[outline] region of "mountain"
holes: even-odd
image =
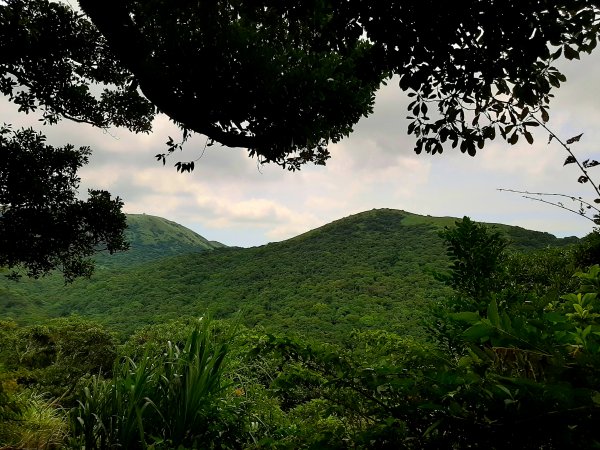
[[[163,218],[144,214],[127,214],[126,240],[130,243],[129,251],[112,254],[102,253],[95,256],[96,264],[93,280],[110,278],[111,273],[118,273],[157,260],[184,254],[203,252],[227,247],[217,241],[209,241],[186,227]],[[3,279],[0,271],[0,319],[7,318],[32,323],[51,315],[52,305],[48,302],[58,292],[80,292],[76,289],[65,285],[60,273],[37,280],[23,279],[17,283]],[[84,286],[91,281],[80,280],[79,285]],[[86,298],[85,292],[78,294],[82,298]]]
[[[214,318],[229,317],[240,312],[239,319],[249,326],[261,325],[271,330],[293,332],[331,340],[347,339],[353,329],[382,328],[410,334],[419,334],[427,305],[450,294],[449,290],[436,279],[434,273],[446,270],[448,264],[445,247],[438,233],[444,226],[453,225],[456,219],[421,216],[402,211],[384,209],[370,211],[344,218],[286,241],[253,248],[221,248],[140,262],[146,255],[129,259],[134,262],[117,270],[102,270],[90,280],[80,280],[68,286],[46,283],[35,289],[28,288],[19,294],[38,306],[36,314],[54,316],[77,314],[92,317],[127,335],[143,324],[155,323],[186,315],[202,315],[208,311]],[[161,219],[141,216],[139,226],[130,227],[140,252],[166,249],[195,248],[186,236],[160,230],[181,230],[178,225]],[[576,238],[559,239],[549,234],[503,225],[496,225],[513,243],[514,248],[522,250],[566,245],[576,242]],[[26,318],[13,308],[11,314],[16,319],[31,320],[31,314]],[[209,242],[201,238],[197,244]]]
[[[112,255],[101,254],[96,257],[96,269],[115,268],[129,267],[170,256],[181,255],[181,254],[211,250],[225,247],[225,245],[215,241],[210,241],[189,229],[181,225],[163,218],[144,214],[127,214],[127,223],[126,238],[130,245],[130,249],[126,252],[116,253]]]
[[[355,223],[360,228],[371,227],[382,230],[381,223],[388,223],[388,228],[399,225],[406,227],[424,225],[430,227],[438,232],[447,227],[452,227],[461,218],[425,216],[412,213],[406,211],[383,208],[370,210],[337,220],[324,226],[301,235],[293,239],[300,239],[304,236],[309,236],[315,233],[326,232],[346,223]],[[579,238],[574,236],[562,238],[558,238],[550,233],[530,230],[521,227],[496,223],[486,223],[487,226],[502,232],[510,242],[513,249],[523,251],[542,249],[548,247],[564,247],[579,242]]]

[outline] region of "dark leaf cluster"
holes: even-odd
[[[23,268],[28,276],[39,277],[56,268],[61,269],[67,282],[78,276],[89,276],[93,268],[92,261],[88,258],[98,250],[106,250],[111,253],[129,248],[123,234],[126,225],[125,216],[121,211],[122,203],[119,198],[112,198],[107,191],[90,190],[88,200],[78,200],[77,191],[80,180],[76,171],[87,163],[90,150],[85,147],[77,149],[72,146],[54,147],[46,144],[43,136],[30,129],[14,131],[5,126],[0,129],[0,266],[11,268]]]
[[[53,124],[64,117],[79,122],[85,122],[99,127],[122,126],[136,132],[149,132],[155,108],[140,95],[132,84],[131,74],[120,64],[97,28],[79,13],[63,3],[40,0],[9,0],[0,4],[0,93],[19,106],[19,111],[27,113],[41,109],[44,123]]]
[[[387,78],[398,76],[401,89],[412,95],[410,133],[416,137],[416,152],[442,153],[446,142],[471,155],[498,135],[514,146],[522,136],[530,144],[533,140],[530,128],[538,125],[529,115],[538,112],[546,123],[551,92],[566,79],[552,64],[558,58],[574,59],[595,49],[599,27],[597,3],[582,0],[540,1],[526,0],[494,1],[466,0],[456,4],[425,1],[362,2],[307,1],[287,3],[271,0],[202,1],[191,3],[156,0],[105,1],[79,0],[84,16],[64,5],[43,0],[9,0],[0,7],[1,34],[0,90],[26,112],[41,106],[50,122],[64,116],[101,126],[116,125],[147,132],[155,111],[164,113],[187,133],[200,133],[225,146],[247,148],[251,156],[295,170],[310,162],[323,165],[330,156],[328,146],[349,135],[359,119],[372,113],[375,93]],[[100,97],[92,95],[96,83],[107,87]],[[181,163],[180,168],[191,170],[189,163]]]

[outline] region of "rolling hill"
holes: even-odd
[[[171,256],[216,249],[226,247],[217,241],[210,241],[181,225],[163,218],[144,214],[127,214],[127,223],[126,238],[130,245],[129,251],[111,255],[107,254],[101,254],[96,257],[96,264],[97,270],[109,268],[119,268],[128,267]]]
[[[129,251],[112,254],[102,253],[95,256],[96,265],[93,279],[110,277],[110,273],[118,273],[153,261],[178,255],[208,251],[227,246],[215,241],[209,241],[186,227],[163,218],[144,214],[127,214],[127,223],[126,238],[130,245]],[[0,271],[0,319],[5,318],[31,323],[48,316],[50,306],[47,299],[54,292],[69,291],[70,286],[65,286],[60,273],[38,280],[24,279],[17,283],[2,279]]]
[[[163,219],[140,220],[139,226],[131,227],[140,255],[124,261],[117,271],[107,266],[90,280],[80,280],[68,286],[47,281],[22,283],[19,292],[2,285],[36,308],[28,314],[2,304],[2,315],[26,322],[41,316],[62,316],[74,313],[93,318],[127,335],[143,324],[156,323],[186,315],[202,315],[208,311],[213,317],[229,317],[240,312],[240,320],[250,326],[261,325],[270,330],[299,333],[327,340],[345,339],[356,328],[381,328],[417,335],[428,304],[449,295],[449,290],[434,277],[434,273],[445,270],[447,266],[445,247],[437,232],[445,226],[453,224],[455,219],[420,216],[403,211],[383,209],[370,211],[344,218],[286,241],[253,248],[214,248],[200,252],[193,250],[208,242],[202,238],[190,242],[184,228]],[[576,242],[576,238],[559,239],[549,234],[503,225],[497,225],[513,243],[515,249],[531,249],[566,245]],[[189,253],[178,256],[167,256],[172,249],[190,249]],[[144,249],[154,256],[144,255]]]

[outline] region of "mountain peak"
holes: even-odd
[[[125,232],[126,240],[131,244],[128,251],[111,255],[102,254],[96,258],[98,268],[108,268],[128,266],[148,262],[166,257],[198,252],[215,250],[226,246],[216,241],[210,241],[191,230],[177,223],[161,217],[145,214],[127,214],[127,228]]]
[[[461,218],[444,216],[440,217],[416,214],[408,211],[386,208],[378,208],[365,211],[347,216],[293,238],[289,240],[299,242],[307,239],[314,238],[323,233],[349,237],[358,233],[395,233],[399,227],[416,227],[436,232],[446,227],[452,227]],[[490,227],[495,228],[507,237],[514,247],[522,250],[544,248],[548,246],[562,246],[572,244],[579,240],[575,237],[558,238],[550,233],[525,229],[521,227],[494,223],[484,223]]]

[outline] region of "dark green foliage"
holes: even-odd
[[[110,375],[117,350],[115,338],[99,324],[74,317],[66,319],[55,319],[42,326],[33,326],[18,328],[5,323],[0,330],[3,340],[0,349],[4,369],[21,388],[28,387],[35,388],[46,395],[61,399],[62,404],[68,404],[73,402],[72,394],[83,378],[93,374]]]
[[[18,420],[21,412],[21,407],[18,402],[14,397],[13,393],[6,392],[4,376],[0,377],[0,423],[8,423],[9,421]],[[3,437],[0,431],[0,442],[2,441]]]
[[[429,372],[440,359],[434,348],[407,341],[397,335],[385,333],[366,337],[357,336],[356,348],[345,350],[329,346],[307,344],[284,338],[280,339],[272,337],[260,347],[263,352],[271,352],[282,360],[281,371],[269,388],[281,399],[283,409],[289,409],[289,415],[306,422],[302,428],[303,432],[287,438],[295,443],[289,447],[302,448],[344,448],[343,442],[350,442],[358,448],[420,448],[422,430],[411,430],[403,416],[412,410],[414,422],[419,420],[415,407],[417,383],[425,371],[430,376]],[[381,346],[374,350],[377,355],[364,355],[363,348],[374,336]]]
[[[163,354],[147,355],[136,360],[126,359],[115,368],[114,379],[105,381],[96,376],[84,390],[80,405],[71,411],[71,422],[74,441],[90,449],[100,449],[122,447],[130,449],[145,448],[152,444],[159,448],[232,448],[243,439],[233,411],[234,404],[224,404],[226,386],[223,382],[223,363],[227,353],[227,345],[215,343],[210,336],[210,325],[206,323],[195,326],[181,349],[171,343],[163,347]]]
[[[123,234],[125,226],[125,215],[121,212],[122,202],[118,197],[113,200],[107,191],[90,190],[88,200],[84,201],[77,199],[79,180],[77,170],[87,163],[90,152],[88,148],[77,149],[69,145],[59,148],[46,145],[44,136],[31,130],[11,131],[9,127],[1,127],[0,132],[0,266],[11,268],[23,268],[30,277],[38,277],[56,269],[61,269],[67,282],[79,276],[89,276],[94,268],[89,257],[99,250],[106,250],[110,253],[127,249]]]
[[[490,232],[485,225],[472,222],[468,217],[464,217],[461,221],[457,221],[453,229],[446,228],[440,235],[446,242],[451,263],[451,274],[448,280],[450,286],[454,288],[459,294],[466,296],[476,303],[486,300],[486,296],[497,291],[500,286],[499,270],[502,260],[504,249],[508,246],[508,242],[499,231]]]
[[[397,360],[392,355],[369,356],[371,336],[349,353],[272,337],[265,348],[294,364],[285,366],[273,387],[283,401],[294,400],[293,408],[311,404],[321,397],[320,412],[338,415],[347,421],[344,430],[336,436],[337,440],[350,439],[358,448],[518,448],[531,449],[594,448],[600,445],[600,434],[594,424],[600,417],[600,393],[598,389],[600,350],[597,295],[600,288],[600,267],[594,266],[588,271],[575,274],[582,284],[577,293],[562,296],[556,302],[547,298],[519,307],[514,303],[500,306],[492,294],[486,308],[480,311],[447,312],[439,317],[442,322],[452,320],[448,333],[452,335],[454,346],[463,348],[453,353],[443,346],[415,352],[409,358]],[[332,445],[318,434],[299,437],[301,445]],[[373,349],[383,351],[399,337],[375,335],[378,345]],[[535,298],[537,293],[528,291],[531,283],[510,286],[514,294],[518,289],[522,298]],[[472,243],[484,242],[495,234],[480,225]],[[468,260],[470,249],[478,253],[482,248],[471,244],[462,256]],[[511,270],[497,265],[496,270],[511,277]],[[496,295],[505,298],[503,285],[498,285]],[[546,288],[551,287],[555,280],[547,280]],[[367,355],[358,351],[366,344]],[[538,260],[543,261],[543,254],[537,254]],[[526,274],[521,274],[521,280],[527,280]],[[412,348],[404,343],[404,349]]]
[[[14,340],[14,334],[17,328],[16,324],[2,321],[0,324],[0,423],[8,422],[10,420],[15,420],[19,417],[21,410],[19,403],[15,397],[17,386],[15,378],[9,371],[6,366],[6,361],[9,356],[9,350]],[[0,431],[0,443],[3,438],[3,433]]]
[[[432,275],[447,267],[448,262],[438,231],[453,219],[430,218],[392,210],[376,210],[345,218],[287,241],[251,249],[228,248],[160,260],[149,264],[137,264],[144,256],[137,254],[129,260],[126,252],[115,259],[115,272],[99,272],[91,281],[81,280],[66,288],[56,281],[20,283],[17,287],[7,285],[7,292],[19,299],[26,298],[28,302],[13,300],[14,307],[3,306],[2,311],[13,319],[27,321],[50,315],[67,315],[73,312],[97,319],[128,336],[137,327],[187,315],[200,316],[208,309],[215,318],[229,317],[241,310],[241,320],[248,326],[259,324],[268,329],[295,333],[333,341],[346,340],[353,329],[384,328],[391,331],[417,336],[423,333],[421,325],[428,304],[453,294]],[[141,216],[148,220],[131,229],[132,245],[153,251],[162,246],[166,249],[186,247],[187,238],[181,240],[167,222]],[[550,242],[544,233],[529,232],[532,243],[537,235],[542,237],[543,246]],[[159,224],[165,225],[164,233],[150,231]],[[498,227],[510,237],[512,227]],[[562,241],[554,238],[553,245],[561,245]]]
[[[430,275],[422,272],[424,268],[436,269],[444,264],[443,248],[434,227],[426,225],[404,226],[405,213],[394,211],[380,211],[354,216],[287,241],[249,249],[221,249],[168,259],[136,267],[87,281],[82,280],[67,287],[46,283],[29,283],[31,299],[45,299],[49,304],[43,309],[54,314],[69,314],[73,312],[97,318],[127,334],[144,323],[155,323],[188,315],[201,315],[208,309],[215,318],[229,317],[241,309],[243,322],[251,327],[259,323],[269,328],[339,340],[357,327],[373,327],[385,321],[390,329],[402,329],[409,333],[418,333],[422,307],[428,299],[448,291]],[[12,308],[9,313],[17,319],[20,312]]]
[[[549,233],[543,232],[537,232],[533,233],[529,230],[516,226],[510,227],[510,231],[505,230],[506,225],[496,224],[492,224],[498,231],[502,231],[508,235],[511,246],[519,249],[525,252],[535,250],[544,249],[550,247],[567,246],[579,243],[579,238],[573,236],[560,239],[560,242],[557,242],[557,238]]]
[[[578,272],[572,281],[567,273],[577,265],[572,247],[506,254],[503,246],[485,246],[504,242],[497,232],[483,225],[464,220],[443,233],[450,237],[449,250],[461,261],[474,261],[487,254],[495,265],[486,265],[486,276],[497,281],[476,303],[461,290],[438,298],[432,325],[411,336],[385,329],[381,318],[372,326],[354,330],[336,343],[324,342],[323,335],[309,339],[264,333],[262,328],[249,329],[226,321],[209,322],[186,319],[142,327],[121,347],[114,372],[83,378],[77,406],[71,410],[68,446],[92,448],[271,448],[275,449],[324,448],[455,449],[460,448],[560,450],[567,448],[596,448],[600,443],[600,434],[595,426],[600,417],[600,337],[599,312],[600,266]],[[81,337],[90,333],[76,321],[61,321],[27,328],[5,322],[0,330],[0,354],[11,366],[0,375],[7,394],[0,398],[5,409],[16,398],[10,391],[16,373],[34,373],[58,365],[58,347],[51,331],[56,325],[74,345],[66,349],[76,356],[78,348],[98,349]],[[377,236],[407,227],[437,238],[441,223],[427,227],[421,217],[390,211],[366,213],[343,220],[284,243],[270,245],[297,257],[294,247],[302,247],[316,260],[318,243],[344,255],[342,248],[360,249],[364,262],[376,256],[367,252],[353,233]],[[482,285],[480,272],[471,275],[458,263],[449,279],[475,278],[473,285]],[[28,348],[21,359],[24,366],[18,369],[13,349]],[[47,386],[57,391],[63,378],[47,378]],[[236,248],[204,254],[209,257],[235,254]],[[268,257],[267,253],[252,253],[254,263]],[[564,286],[574,286],[565,296]],[[372,247],[377,239],[366,240]],[[66,365],[79,365],[74,359]]]
[[[469,404],[479,404],[485,408],[485,419],[488,423],[473,424],[474,428],[468,436],[492,444],[501,438],[506,444],[526,448],[564,448],[569,447],[592,448],[600,443],[600,435],[592,425],[600,415],[600,394],[597,389],[600,343],[592,331],[598,328],[597,315],[591,311],[597,310],[598,277],[600,269],[596,265],[587,272],[576,274],[582,283],[579,293],[562,296],[560,301],[547,303],[538,309],[512,314],[500,307],[492,300],[482,317],[462,315],[471,324],[463,333],[470,353],[461,360],[462,367],[470,367],[477,375],[474,396],[461,398]],[[486,434],[473,434],[476,429]],[[466,409],[462,414],[473,414]],[[461,401],[456,395],[454,401]]]
[[[532,143],[531,127],[538,124],[529,115],[537,112],[545,122],[552,89],[566,80],[552,65],[557,58],[577,59],[581,53],[590,53],[596,46],[598,6],[594,2],[571,0],[548,2],[512,0],[501,3],[469,0],[456,5],[429,1],[399,1],[368,4],[359,0],[343,2],[311,1],[287,4],[275,0],[177,3],[162,0],[110,1],[79,0],[83,16],[63,4],[40,0],[9,0],[0,7],[1,35],[0,90],[26,112],[40,107],[51,124],[61,116],[101,126],[115,125],[146,132],[156,111],[168,115],[183,131],[182,143],[169,137],[166,152],[155,156],[164,162],[195,131],[229,147],[244,147],[263,162],[274,162],[296,170],[309,161],[323,165],[329,156],[327,146],[347,136],[359,119],[372,113],[374,96],[383,81],[397,74],[401,90],[408,90],[413,99],[409,106],[412,120],[408,132],[417,136],[416,151],[441,152],[446,141],[471,155],[498,135],[513,145],[521,136]],[[97,97],[92,96],[89,87],[95,83],[112,86]],[[193,162],[177,162],[178,171],[192,171]]]
[[[596,229],[582,239],[575,253],[576,259],[583,268],[594,264],[600,264],[600,231]]]
[[[19,111],[26,113],[41,109],[45,123],[53,124],[64,117],[80,122],[87,122],[99,127],[116,126],[125,126],[136,132],[150,131],[153,107],[133,89],[129,89],[130,74],[115,61],[113,53],[96,28],[86,19],[66,4],[41,0],[10,0],[0,5],[0,92],[20,107]],[[95,97],[90,87],[95,82],[107,86],[101,93],[100,98]]]
[[[569,248],[550,248],[523,253],[513,252],[506,255],[504,262],[505,269],[502,296],[501,302],[505,300],[508,304],[521,301],[545,301],[558,300],[559,296],[566,291],[572,291],[576,289],[578,284],[573,274],[578,268],[587,266],[577,256],[577,245]],[[527,299],[522,296],[523,291],[531,294],[531,298]],[[514,300],[510,299],[515,296]]]
[[[600,434],[591,430],[600,413],[600,397],[597,389],[600,348],[593,330],[598,328],[596,309],[600,269],[596,265],[587,272],[575,274],[582,281],[578,293],[559,296],[557,290],[564,289],[569,283],[566,273],[575,267],[576,262],[571,252],[549,250],[542,252],[512,256],[505,267],[496,266],[495,275],[505,276],[510,283],[497,286],[485,310],[447,314],[446,319],[453,325],[448,331],[455,345],[465,348],[454,366],[443,372],[446,384],[439,393],[428,391],[428,402],[439,395],[440,411],[448,408],[440,421],[436,422],[431,437],[442,442],[459,442],[467,436],[462,446],[501,448],[540,448],[593,447],[599,445]],[[480,226],[475,242],[493,238],[491,232]],[[444,401],[443,392],[452,392],[451,402]]]

